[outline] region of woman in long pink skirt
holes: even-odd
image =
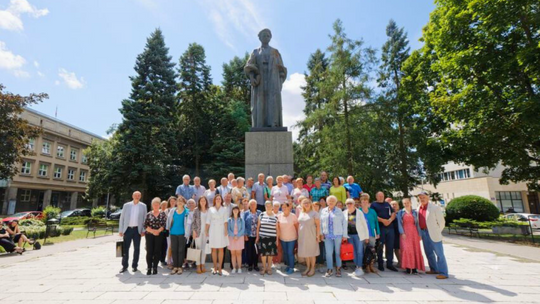
[[[402,201],[404,208],[398,212],[397,216],[401,241],[400,245],[402,258],[401,263],[401,268],[404,268],[408,274],[417,274],[417,270],[425,271],[424,261],[420,245],[420,237],[417,211],[412,209],[411,202],[409,198],[404,198]]]

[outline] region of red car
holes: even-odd
[[[27,219],[40,219],[44,216],[43,215],[41,211],[29,211],[25,212],[21,212],[14,214],[9,217],[3,219],[2,221],[5,223],[11,222],[11,221],[16,219],[20,221],[20,220]]]

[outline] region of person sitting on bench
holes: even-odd
[[[34,243],[34,240],[30,239],[25,235],[21,233],[20,229],[18,223],[19,225],[17,218],[9,223],[7,227],[7,231],[9,234],[11,238],[14,243],[18,244],[18,248],[19,247],[23,248],[23,244],[27,242],[31,245],[35,244]]]

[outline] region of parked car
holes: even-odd
[[[73,210],[70,210],[60,213],[60,218],[71,217],[91,217],[91,210],[89,209],[77,209]]]
[[[24,212],[21,212],[14,214],[9,217],[3,219],[2,222],[6,223],[10,222],[16,219],[20,221],[20,220],[27,219],[42,219],[43,215],[44,214],[40,211],[28,211]]]
[[[505,215],[504,216],[504,217],[510,220],[512,220],[524,222],[530,221],[531,228],[540,229],[540,215],[535,214],[523,213],[510,213]]]
[[[118,210],[110,214],[109,217],[110,220],[119,220],[120,218],[120,214],[121,216],[122,209],[118,209]]]

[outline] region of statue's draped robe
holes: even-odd
[[[268,46],[255,49],[252,53],[244,69],[248,77],[252,73],[259,80],[259,84],[254,87],[252,85],[251,98],[252,124],[253,128],[283,127],[282,114],[282,106],[281,93],[283,81],[286,79],[287,71],[283,64],[281,56],[277,49]]]

